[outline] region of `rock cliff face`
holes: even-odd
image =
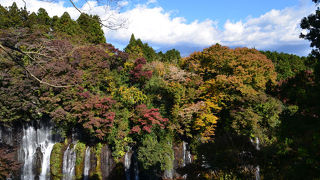
[[[154,174],[152,171],[146,172],[140,168],[136,152],[131,149],[118,163],[113,160],[111,149],[106,145],[92,145],[88,146],[77,141],[75,137],[71,137],[72,140],[64,140],[54,133],[52,126],[49,122],[44,122],[40,123],[34,122],[11,128],[0,126],[0,143],[6,144],[16,148],[16,160],[22,163],[20,173],[12,175],[12,179],[31,180],[47,180],[51,179],[56,180],[60,179],[64,180],[85,179],[124,179],[129,180],[152,179],[164,179],[187,178],[178,173],[177,169],[182,168],[192,161],[191,155],[186,142],[178,143],[173,146],[174,154],[173,169],[167,170],[161,174]],[[76,173],[76,168],[81,170]]]

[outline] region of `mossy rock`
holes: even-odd
[[[63,155],[63,151],[65,147],[64,146],[62,143],[56,143],[53,147],[53,149],[51,153],[50,160],[50,167],[51,179],[54,180],[58,180],[62,179],[63,175],[62,173]]]
[[[79,141],[76,145],[75,152],[76,150],[76,158],[75,171],[76,179],[78,180],[83,179],[84,160],[85,154],[86,145],[84,143],[80,142]]]
[[[103,145],[100,143],[98,143],[95,147],[94,149],[93,147],[93,154],[95,155],[96,161],[96,165],[92,167],[96,167],[95,168],[90,174],[90,179],[98,180],[102,180],[101,162],[101,152]]]

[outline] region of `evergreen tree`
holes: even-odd
[[[175,49],[170,49],[172,50],[168,50],[164,55],[162,52],[160,52],[157,54],[161,57],[162,61],[167,62],[172,62],[170,63],[178,64],[181,58],[180,52],[179,51]]]
[[[10,19],[8,15],[8,12],[6,8],[0,5],[0,20],[1,18],[0,25],[1,30],[2,28],[6,28],[8,27],[10,23]]]
[[[9,8],[8,14],[9,20],[9,26],[12,27],[22,26],[23,24],[23,20],[21,16],[20,16],[21,14],[19,8],[18,8],[16,3],[14,2]]]
[[[129,59],[134,60],[138,58],[144,57],[143,50],[141,46],[142,42],[141,41],[139,38],[138,40],[136,40],[134,34],[132,34],[128,45],[124,48],[124,51],[129,54]],[[139,43],[140,43],[139,45],[138,43]],[[138,41],[139,40],[140,40],[140,41]]]
[[[149,43],[144,43],[140,40],[142,39],[135,39],[135,38],[134,34],[132,34],[128,45],[125,47],[124,51],[129,54],[130,59],[135,59],[143,57],[144,58],[149,62],[158,59],[158,56],[154,49],[147,44]]]
[[[37,22],[37,14],[33,12],[33,13],[30,14],[27,21],[25,23],[26,26],[30,28],[36,24]]]
[[[78,35],[83,34],[81,29],[79,25],[74,21],[73,21],[70,16],[66,11],[59,19],[56,25],[56,27],[57,31],[68,34],[69,35],[74,36]]]
[[[41,7],[38,11],[37,16],[37,23],[43,25],[50,25],[51,23],[51,19],[48,14],[46,10],[42,8]]]
[[[97,16],[96,15],[94,16],[83,13],[82,13],[78,19],[77,18],[77,22],[82,30],[86,33],[86,37],[87,41],[96,44],[103,43],[106,41],[103,30],[102,29],[100,23],[100,18]]]

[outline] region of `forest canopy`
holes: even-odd
[[[188,173],[188,177],[247,179],[254,177],[255,166],[259,165],[262,179],[308,179],[319,178],[320,164],[319,97],[319,45],[313,30],[317,27],[313,20],[318,18],[319,12],[302,20],[301,27],[310,30],[310,34],[304,34],[300,36],[311,41],[314,48],[310,57],[300,57],[296,55],[245,48],[231,48],[217,44],[183,58],[176,48],[165,52],[157,52],[150,46],[132,34],[128,45],[121,51],[106,42],[99,17],[82,13],[77,20],[73,20],[66,11],[61,17],[50,17],[44,8],[40,8],[37,13],[31,13],[13,3],[11,7],[0,7],[0,125],[5,126],[21,125],[26,122],[50,120],[55,123],[56,128],[66,139],[76,132],[81,134],[81,141],[90,144],[105,143],[111,147],[113,158],[118,162],[131,147],[137,148],[137,158],[145,171],[162,172],[173,167],[173,143],[189,142],[195,161],[188,167],[195,170]],[[15,171],[17,165],[10,159],[12,155],[0,146],[0,161],[12,163]],[[0,177],[7,176],[10,169],[0,166]],[[9,158],[3,158],[2,154],[9,154]]]

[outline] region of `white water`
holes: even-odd
[[[191,154],[189,150],[187,150],[187,147],[188,143],[184,141],[183,142],[183,160],[182,167],[184,167],[188,164],[192,163]],[[184,175],[183,178],[186,179],[187,177],[187,175]]]
[[[48,147],[42,146],[41,145],[41,150],[43,154],[43,159],[41,169],[41,173],[39,179],[41,180],[45,180],[50,179],[50,157],[52,149],[53,149],[54,143],[49,142],[47,146]]]
[[[71,180],[75,179],[75,170],[76,154],[75,149],[76,145],[74,145],[71,149],[70,147],[71,143],[67,148],[65,152],[64,151],[63,162],[62,172],[63,174],[63,180]]]
[[[260,176],[260,169],[259,164],[256,168],[255,175],[256,180],[260,180],[261,179]],[[259,144],[260,144],[259,138],[257,136],[255,140],[256,140],[256,149],[259,150],[260,150]]]
[[[22,170],[21,179],[24,180],[30,180],[35,179],[36,175],[34,172],[36,165],[36,151],[39,147],[42,154],[41,173],[39,177],[40,180],[45,180],[50,179],[49,172],[50,156],[54,142],[52,136],[52,131],[50,127],[41,124],[39,129],[36,129],[32,126],[28,126],[23,128],[23,132],[22,143],[20,149],[20,155],[21,155],[20,159],[24,162]]]
[[[186,165],[191,163],[192,161],[191,154],[189,150],[187,150],[187,148],[188,142],[187,144],[184,140],[183,142],[183,162],[182,166],[185,167]]]
[[[90,163],[90,148],[89,145],[86,149],[85,154],[84,164],[84,168],[83,172],[84,180],[88,180],[89,179]]]
[[[164,173],[164,178],[167,179],[173,179],[173,169],[169,169],[171,170],[165,170]]]
[[[125,170],[126,180],[130,180],[131,179],[130,174],[130,169],[131,161],[131,157],[130,157],[128,152],[130,151],[126,152],[125,157],[125,161],[124,159],[125,163],[124,161]]]
[[[134,164],[134,180],[139,180],[139,170],[138,161],[135,153]]]

